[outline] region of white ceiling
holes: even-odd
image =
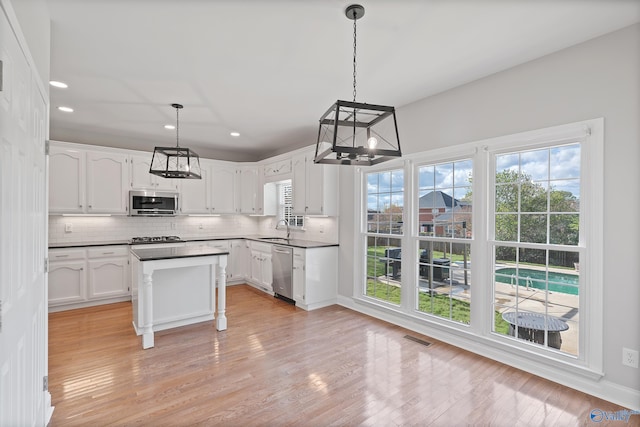
[[[179,0],[48,0],[51,23],[51,79],[67,82],[69,89],[51,88],[51,139],[152,151],[155,145],[175,146],[176,134],[162,126],[175,123],[175,112],[170,103],[184,104],[180,114],[180,145],[195,149],[203,157],[231,160],[255,160],[315,143],[319,116],[338,99],[352,100],[352,22],[345,17],[344,10],[352,1],[341,0]],[[357,22],[358,101],[398,107],[632,24],[640,20],[640,0],[387,0],[359,2],[366,7],[365,16]],[[76,112],[66,114],[56,109],[62,105],[72,107]],[[241,137],[230,137],[230,131],[240,131]]]

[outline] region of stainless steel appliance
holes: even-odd
[[[134,191],[129,191],[129,216],[175,216],[178,212],[179,193],[175,192]]]
[[[293,248],[284,246],[274,245],[272,247],[272,258],[273,288],[276,297],[291,303],[296,303],[293,299],[293,285],[292,281],[293,261]]]

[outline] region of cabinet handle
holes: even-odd
[[[103,255],[114,254],[114,252],[103,252]]]
[[[70,255],[55,255],[56,258],[62,258],[67,257]]]

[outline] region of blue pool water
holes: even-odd
[[[525,287],[527,286],[543,290],[547,288],[546,279],[546,274],[548,274],[548,287],[549,291],[558,292],[567,294],[578,295],[579,277],[576,275],[552,272],[545,273],[544,271],[520,268],[516,277],[516,268],[501,268],[496,270],[495,280],[502,283],[515,284],[517,278],[517,284]]]

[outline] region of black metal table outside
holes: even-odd
[[[515,336],[517,324],[518,338],[523,339],[541,344],[544,344],[545,334],[545,327],[548,332],[548,346],[554,348],[560,349],[562,341],[560,333],[569,329],[568,324],[561,319],[551,316],[536,313],[524,312],[506,312],[502,314],[502,318],[510,324],[509,329],[509,335]]]

